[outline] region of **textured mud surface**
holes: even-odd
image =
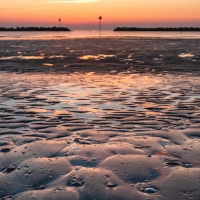
[[[0,198],[5,199],[79,199],[83,200],[87,199],[150,199],[154,200],[175,199],[200,199],[200,90],[199,67],[200,54],[198,40],[135,40],[127,39],[103,39],[39,41],[2,41],[0,51],[0,162]]]

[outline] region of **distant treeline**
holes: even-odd
[[[164,28],[166,27],[150,28],[145,28],[129,27],[118,27],[113,30],[115,31],[176,31],[180,32],[185,31],[200,31],[200,28],[198,27],[182,27],[172,28],[168,27]]]
[[[55,27],[24,27],[10,28],[0,27],[0,31],[69,31],[71,30],[66,27],[57,27],[53,26]]]

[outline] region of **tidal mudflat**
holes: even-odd
[[[190,39],[136,39],[126,37],[122,38],[99,38],[52,40],[2,40],[0,44],[0,165],[0,198],[5,199],[15,199],[19,200],[36,199],[82,200],[97,199],[151,200],[180,199],[200,199],[200,72],[200,40]]]

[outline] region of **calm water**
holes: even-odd
[[[99,34],[100,35],[98,30],[92,30],[88,31],[84,30],[76,30],[78,31],[64,32],[0,32],[0,40],[15,39],[13,40],[24,39],[54,39],[73,38],[88,38],[99,37]],[[138,32],[122,32],[106,31],[102,31],[101,33],[101,37],[125,37],[123,36],[132,37],[139,37],[160,38],[193,38],[197,39],[200,38],[200,33],[198,32]]]

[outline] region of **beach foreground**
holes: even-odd
[[[31,199],[79,199],[83,200],[96,199],[144,200],[185,199],[200,199],[200,78],[200,41],[193,39],[136,39],[125,37],[123,38],[98,38],[55,40],[8,40],[1,41],[0,48],[0,158],[0,197],[6,199],[26,200]]]

